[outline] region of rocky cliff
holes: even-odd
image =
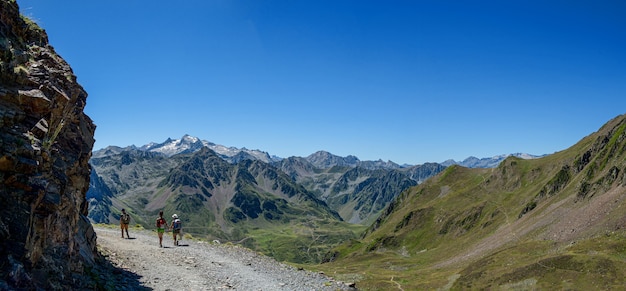
[[[83,111],[87,94],[77,82],[71,68],[55,51],[49,44],[45,31],[28,19],[20,15],[17,2],[9,0],[0,0],[0,203],[3,207],[0,217],[0,289],[76,289],[89,288],[91,283],[87,274],[98,258],[95,233],[87,218],[88,205],[84,196],[89,186],[90,167],[88,163],[94,141],[93,137],[95,126]]]

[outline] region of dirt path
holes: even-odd
[[[169,232],[164,235],[163,248],[159,247],[156,233],[144,230],[130,230],[131,239],[122,239],[119,230],[100,227],[95,227],[99,247],[113,264],[131,274],[136,274],[132,282],[125,282],[117,285],[118,290],[134,290],[139,287],[145,290],[217,290],[229,289],[242,290],[355,290],[343,283],[335,281],[323,275],[302,270],[277,262],[271,258],[260,255],[242,247],[226,245],[216,245],[198,241],[183,240],[178,246],[174,246]]]

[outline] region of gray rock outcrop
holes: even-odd
[[[99,257],[96,247],[96,236],[87,218],[88,205],[85,194],[89,186],[90,167],[88,163],[94,142],[95,125],[83,111],[87,94],[77,82],[71,68],[55,51],[49,44],[46,32],[26,17],[21,16],[16,1],[0,0],[0,204],[3,208],[0,214],[0,263],[0,289],[72,289],[93,288],[87,275]]]

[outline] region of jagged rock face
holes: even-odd
[[[0,269],[0,289],[72,289],[88,287],[90,283],[85,274],[97,257],[95,233],[86,217],[88,209],[85,194],[89,186],[90,167],[88,163],[94,141],[93,137],[95,126],[83,112],[87,94],[77,82],[69,65],[49,46],[46,32],[29,20],[20,16],[16,1],[0,0],[0,203],[3,207],[0,217]]]

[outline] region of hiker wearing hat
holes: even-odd
[[[120,223],[121,233],[121,237],[124,238],[124,229],[126,232],[126,236],[129,240],[130,238],[128,232],[129,225],[130,221],[130,215],[127,213],[126,213],[125,209],[122,209],[122,213],[120,217]]]
[[[173,220],[170,227],[172,230],[174,243],[177,247],[178,243],[177,236],[179,236],[181,232],[182,227],[182,223],[178,217],[177,213],[172,215]]]

